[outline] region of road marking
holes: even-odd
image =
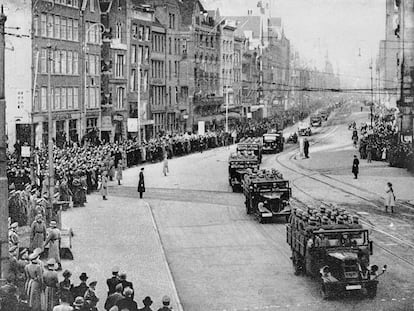
[[[163,260],[165,264],[168,273],[168,277],[170,281],[171,285],[173,289],[173,295],[178,307],[178,311],[184,311],[181,301],[179,297],[172,273],[168,263],[164,248],[162,242],[159,230],[154,216],[153,211],[149,203],[145,201],[144,202],[145,205],[150,212],[153,229],[155,230],[158,243],[161,249]]]

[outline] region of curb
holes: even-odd
[[[168,277],[172,286],[173,290],[173,297],[176,302],[178,311],[184,311],[181,301],[179,297],[177,289],[175,283],[170,267],[168,263],[163,244],[161,238],[160,234],[151,205],[146,201],[143,201],[145,205],[148,209],[150,211],[151,219],[153,226],[153,227],[156,232],[157,240],[159,244],[161,250],[164,263],[168,272]]]

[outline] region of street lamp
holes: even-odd
[[[89,32],[97,26],[101,27],[102,32],[105,32],[106,28],[103,24],[98,22],[93,24],[89,26],[85,33],[85,36],[83,44],[83,49],[84,71],[84,93],[83,108],[81,112],[80,125],[80,131],[81,139],[86,134],[87,122],[87,103],[87,49],[87,45],[89,36]],[[99,44],[101,44],[101,40],[99,40]]]

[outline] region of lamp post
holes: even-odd
[[[51,78],[51,73],[53,64],[52,51],[52,46],[49,44],[47,47],[48,83],[48,98],[47,102],[48,116],[48,168],[49,196],[49,202],[52,207],[53,201],[52,203],[54,192],[54,170],[53,147],[53,131],[52,108],[52,103],[53,97],[52,99]]]
[[[84,86],[83,106],[81,111],[80,126],[80,135],[81,139],[86,134],[87,122],[87,117],[86,119],[87,113],[87,45],[89,41],[88,39],[89,35],[89,32],[97,26],[101,27],[102,32],[104,32],[106,28],[103,24],[98,22],[93,24],[89,26],[85,33],[85,37],[83,43],[83,57],[84,63],[83,61],[84,66],[83,70]],[[100,45],[100,41],[99,39],[99,43]]]
[[[373,67],[372,58],[371,56],[371,60],[369,68],[370,69],[370,73],[371,89],[371,97],[370,114],[370,124],[372,128],[373,122],[373,110],[374,100],[373,83]]]

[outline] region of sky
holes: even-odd
[[[313,65],[319,67],[323,62],[326,52],[335,68],[338,68],[342,79],[347,85],[358,86],[366,86],[370,76],[369,64],[372,56],[374,63],[378,53],[379,41],[385,38],[385,0],[265,0],[270,2],[272,16],[281,17],[286,35],[300,55]],[[201,0],[207,9],[214,9],[219,8],[221,15],[247,15],[247,9],[257,10],[257,0]]]

